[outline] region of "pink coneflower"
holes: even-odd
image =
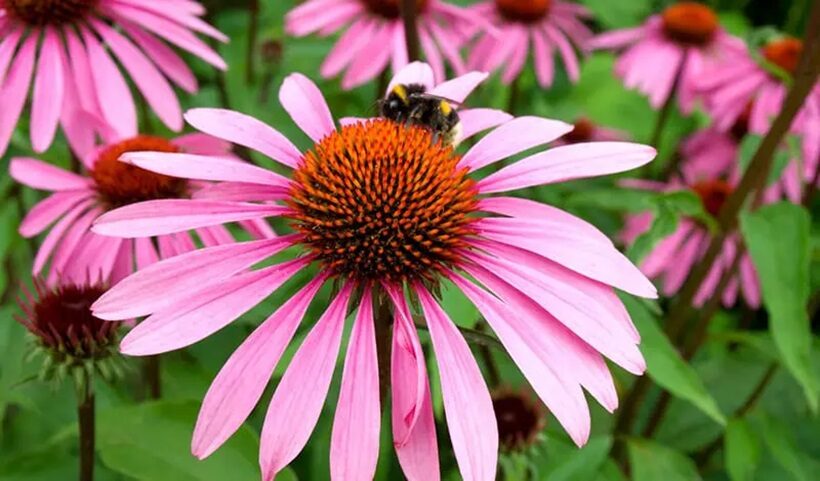
[[[83,159],[86,173],[82,175],[70,172],[33,158],[12,158],[9,172],[16,181],[33,188],[54,193],[33,207],[20,225],[20,234],[26,237],[36,236],[53,225],[43,241],[34,261],[33,274],[39,274],[50,261],[49,285],[60,279],[69,282],[83,282],[90,276],[91,282],[117,281],[134,271],[158,260],[195,249],[194,240],[187,231],[158,237],[155,244],[150,238],[125,240],[98,235],[90,231],[93,220],[103,213],[122,206],[153,199],[167,199],[174,203],[193,194],[208,195],[207,182],[193,182],[157,174],[117,161],[124,152],[150,150],[169,152],[188,152],[226,157],[230,148],[227,143],[202,134],[191,134],[170,141],[155,136],[139,136],[114,142],[89,152]],[[198,238],[206,245],[216,245],[233,242],[233,238],[223,225],[197,229]],[[254,222],[246,227],[258,236],[272,235],[266,223]]]
[[[803,46],[800,40],[788,36],[768,42],[760,51],[759,60],[755,59],[747,49],[743,50],[711,76],[702,81],[701,88],[706,100],[705,104],[719,130],[728,130],[745,116],[748,120],[748,128],[750,132],[761,135],[767,132],[773,120],[781,110],[788,88],[785,80],[794,74],[801,56]],[[803,163],[791,162],[785,174],[785,181],[790,183],[786,190],[792,200],[799,200],[799,192],[802,185],[815,179],[820,159],[820,85],[816,85],[792,124],[791,131],[802,137],[802,151]],[[778,69],[778,74],[773,73],[772,66]]]
[[[682,177],[675,176],[667,184],[639,181],[636,186],[661,191],[676,191],[690,189],[699,196],[707,213],[716,218],[725,202],[732,193],[737,180],[736,161],[734,157],[722,156],[717,152],[729,152],[732,146],[715,131],[706,131],[701,136],[692,138],[684,146],[682,155],[693,155],[682,167]],[[712,238],[709,229],[697,219],[683,218],[675,232],[657,244],[640,264],[641,269],[648,277],[662,280],[664,296],[672,296],[682,287],[694,265],[705,253]],[[734,305],[741,290],[747,305],[755,308],[760,306],[760,285],[755,268],[748,254],[744,253],[739,264],[739,273],[734,276],[723,293],[722,302],[727,307]],[[719,282],[725,271],[734,265],[738,240],[738,234],[728,236],[719,255],[693,301],[695,307],[700,307],[713,296]],[[629,217],[621,237],[629,245],[650,228],[654,215],[648,212]],[[715,149],[703,148],[705,141],[711,142]],[[706,158],[716,163],[705,162]]]
[[[474,5],[471,9],[474,14],[491,20],[501,33],[496,34],[484,33],[471,52],[468,66],[474,69],[492,71],[503,67],[502,79],[503,83],[510,83],[519,75],[527,61],[530,41],[537,80],[542,87],[551,86],[554,76],[554,58],[556,48],[560,55],[570,80],[574,82],[578,80],[580,72],[578,59],[574,48],[585,44],[593,33],[583,24],[583,20],[590,17],[588,10],[581,5],[559,0],[491,0]]]
[[[615,65],[615,73],[623,79],[626,87],[636,89],[646,95],[654,108],[660,108],[674,93],[682,110],[688,113],[692,109],[697,93],[699,82],[708,77],[714,69],[727,61],[738,51],[744,48],[743,42],[726,33],[719,24],[717,15],[707,6],[694,2],[678,2],[665,10],[662,14],[652,16],[640,27],[607,32],[591,40],[589,44],[592,48],[625,49]],[[677,82],[677,91],[672,92]]]
[[[0,157],[4,153],[26,103],[30,86],[32,90],[30,134],[34,151],[44,152],[52,142],[59,123],[73,147],[81,150],[93,143],[94,130],[88,125],[101,120],[125,137],[137,135],[137,118],[135,106],[128,83],[113,58],[117,60],[160,119],[171,129],[178,130],[182,127],[181,108],[169,80],[188,92],[197,91],[197,79],[180,57],[166,42],[194,54],[215,66],[224,69],[225,64],[218,54],[196,36],[197,32],[223,41],[228,39],[201,19],[205,9],[193,0],[167,0],[163,2],[140,2],[132,0],[0,0],[0,106]]]
[[[343,73],[342,88],[351,89],[373,80],[390,65],[394,73],[408,63],[407,49],[403,24],[400,15],[400,0],[310,0],[288,12],[286,19],[286,30],[290,35],[303,36],[315,33],[325,36],[341,30],[345,30],[319,69],[323,77],[331,78]],[[418,16],[417,23],[422,52],[433,70],[437,81],[445,80],[445,59],[459,76],[466,70],[458,48],[465,42],[464,30],[482,22],[468,11],[438,0],[416,0]]]
[[[191,110],[185,118],[201,131],[262,152],[292,170],[290,179],[254,166],[227,166],[208,158],[150,152],[128,154],[128,162],[163,174],[224,181],[225,200],[187,201],[184,208],[165,199],[125,207],[100,217],[94,228],[97,233],[125,237],[169,234],[232,220],[276,216],[289,219],[295,233],[275,239],[207,248],[156,264],[122,281],[97,302],[92,310],[105,320],[149,316],[124,339],[120,349],[131,355],[149,355],[185,347],[223,328],[310,264],[318,266],[321,272],[260,326],[233,354],[216,378],[203,402],[191,448],[200,459],[212,453],[240,426],[253,409],[318,290],[327,283],[338,287],[329,306],[307,335],[280,382],[269,405],[261,438],[260,462],[264,479],[270,480],[302,451],[319,417],[332,379],[349,310],[357,310],[345,362],[330,448],[331,479],[372,479],[379,450],[380,411],[379,374],[375,332],[392,332],[391,382],[393,439],[405,475],[412,480],[439,480],[435,426],[424,355],[416,330],[416,322],[426,324],[437,360],[450,438],[464,479],[495,480],[498,442],[491,397],[466,342],[433,294],[444,279],[453,282],[475,303],[541,397],[578,445],[589,438],[590,417],[582,386],[608,410],[617,408],[617,394],[602,354],[636,375],[645,371],[637,333],[613,288],[649,298],[657,294],[651,283],[595,227],[556,208],[523,199],[490,196],[532,186],[623,171],[648,163],[656,153],[651,147],[627,143],[592,143],[558,147],[534,154],[477,181],[471,174],[506,158],[549,143],[572,129],[569,124],[536,117],[516,118],[491,131],[461,156],[423,127],[378,118],[337,128],[320,90],[305,76],[294,74],[285,79],[279,98],[297,125],[316,143],[303,153],[283,135],[255,119],[228,110]],[[304,254],[284,263],[252,267],[289,247]],[[463,96],[476,85],[454,79],[452,94]],[[415,316],[409,306],[421,306]]]

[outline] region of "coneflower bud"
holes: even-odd
[[[104,321],[92,315],[90,307],[106,290],[103,285],[95,284],[80,285],[67,283],[52,287],[35,278],[33,293],[23,288],[25,299],[18,300],[24,314],[16,316],[17,320],[27,328],[33,337],[34,349],[31,356],[44,358],[40,378],[59,382],[68,377],[73,378],[78,389],[84,389],[87,382],[96,372],[107,380],[111,380],[121,373],[122,362],[117,350],[119,322]]]
[[[521,452],[535,444],[546,423],[546,408],[526,390],[514,390],[502,388],[493,393],[493,405],[498,426],[499,439],[502,450],[509,452]]]

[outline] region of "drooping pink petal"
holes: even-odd
[[[278,238],[232,244],[197,250],[181,256],[175,257],[144,267],[106,292],[91,306],[96,317],[108,320],[118,320],[138,317],[150,314],[171,304],[170,300],[203,287],[209,283],[219,282],[277,253],[293,244],[296,238],[290,235]]]
[[[250,116],[229,110],[200,108],[189,110],[185,115],[186,121],[195,128],[205,133],[257,151],[289,167],[296,168],[301,157],[301,153],[297,147],[283,135],[268,125]]]
[[[43,43],[40,50],[36,76],[34,82],[31,113],[31,136],[32,146],[36,153],[44,152],[52,142],[57,128],[63,103],[64,85],[64,78],[62,54],[62,43],[53,27],[47,27],[45,31]]]
[[[127,24],[120,25],[136,43],[144,50],[148,57],[154,59],[156,65],[168,78],[185,91],[192,94],[198,90],[198,81],[195,75],[182,58],[170,47],[162,42],[152,35],[145,31]]]
[[[367,287],[362,296],[358,314],[355,320],[347,351],[339,398],[334,418],[331,441],[330,458],[331,480],[365,480],[374,478],[379,451],[379,436],[381,420],[378,365],[371,290]]]
[[[54,252],[51,262],[49,278],[50,284],[61,276],[71,262],[77,258],[76,253],[80,250],[82,241],[89,233],[88,230],[93,219],[100,214],[100,208],[91,208],[79,217],[73,216],[71,211],[52,227],[42,245],[35,259],[33,271],[37,275],[45,264],[51,251]]]
[[[68,211],[82,201],[86,200],[94,194],[89,191],[66,191],[53,194],[35,205],[27,214],[21,223],[18,230],[21,235],[28,238],[39,234]]]
[[[351,25],[340,38],[328,54],[320,67],[320,72],[323,77],[328,78],[334,77],[343,71],[365,46],[370,40],[373,32],[377,27],[377,21],[367,18],[362,18]]]
[[[319,418],[330,384],[341,342],[347,308],[353,288],[352,283],[346,283],[307,336],[294,357],[276,389],[267,411],[261,436],[260,465],[264,481],[272,481],[278,472],[293,460],[304,447]]]
[[[231,182],[241,182],[265,185],[287,189],[291,183],[288,179],[272,171],[227,157],[217,157],[210,155],[200,155],[180,153],[148,152],[130,152],[122,155],[121,160],[132,164],[144,169],[169,176],[200,180]]]
[[[391,401],[392,427],[395,450],[404,474],[409,481],[439,481],[440,475],[435,427],[430,390],[424,355],[403,292],[396,287],[384,286],[394,304],[394,321],[391,357]]]
[[[482,193],[503,192],[533,186],[622,172],[642,166],[654,159],[657,153],[652,147],[624,142],[594,142],[559,146],[521,160],[479,181],[479,188]],[[513,121],[498,129],[502,129]]]
[[[197,458],[204,459],[218,449],[243,423],[258,402],[281,357],[297,329],[316,293],[326,280],[321,276],[314,279],[290,299],[254,331],[233,354],[224,365],[210,387],[202,403],[193,436],[191,450]]]
[[[38,35],[32,34],[25,40],[15,56],[14,61],[6,78],[0,89],[0,104],[2,108],[0,112],[0,156],[4,155],[23,109],[25,102],[28,97],[28,92],[34,68],[34,62]]]
[[[135,356],[154,355],[186,347],[207,337],[226,326],[267,297],[307,264],[306,259],[298,259],[256,270],[243,273],[218,283],[207,286],[175,301],[174,305],[155,313],[140,323],[122,340],[120,348],[123,353]]]
[[[48,259],[66,232],[70,230],[75,224],[83,224],[75,221],[92,205],[88,200],[77,205],[67,212],[62,217],[52,228],[48,233],[42,243],[35,257],[32,268],[32,273],[35,275],[39,274],[45,265]],[[62,244],[67,245],[64,239]],[[56,267],[52,265],[52,271]]]
[[[282,105],[300,129],[311,138],[314,142],[318,142],[323,138],[335,130],[332,116],[329,108],[321,92],[313,82],[302,74],[294,73],[285,78],[279,92],[279,99]]]
[[[471,148],[462,158],[459,167],[464,167],[474,171],[508,157],[538,146],[548,143],[571,131],[574,127],[563,122],[536,117],[525,117],[516,118],[502,125],[489,133]]]
[[[548,361],[540,357],[531,344],[534,339],[524,337],[528,332],[514,329],[512,322],[505,321],[512,314],[505,314],[512,309],[488,293],[458,276],[451,276],[451,278],[480,311],[536,392],[578,445],[583,445],[588,438],[590,430],[590,417],[588,407],[579,384],[571,381],[561,374],[562,365],[578,365],[566,363],[569,359],[562,353]],[[521,327],[526,327],[525,322],[521,322]]]
[[[283,206],[219,201],[176,199],[162,199],[128,205],[106,213],[95,221],[93,231],[102,235],[131,238],[164,235],[214,225],[273,216],[279,216],[289,211]]]
[[[492,401],[479,369],[466,342],[450,319],[423,286],[416,285],[414,290],[418,298],[426,319],[440,372],[442,393],[449,432],[461,475],[465,481],[491,481],[496,479],[498,448],[498,433]]]

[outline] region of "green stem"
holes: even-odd
[[[417,17],[418,13],[416,0],[400,0],[400,7],[403,23],[408,59],[409,62],[420,60],[420,44],[417,23]]]
[[[392,349],[392,310],[390,300],[384,296],[375,296],[376,302],[375,316],[374,320],[375,324],[375,328],[379,382],[380,398],[384,407],[386,397],[390,387],[390,372]]]
[[[79,481],[93,481],[94,473],[95,451],[95,401],[91,379],[86,379],[78,394],[78,416],[79,438]]]

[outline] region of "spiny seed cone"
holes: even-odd
[[[451,266],[459,261],[458,250],[467,246],[466,238],[473,234],[471,214],[477,205],[475,182],[467,176],[467,170],[457,167],[460,159],[450,147],[435,141],[427,129],[380,119],[342,128],[326,137],[306,154],[294,175],[289,206],[293,209],[294,228],[304,236],[304,241],[322,263],[336,275],[361,280],[400,282],[410,280],[434,281],[442,268]]]

